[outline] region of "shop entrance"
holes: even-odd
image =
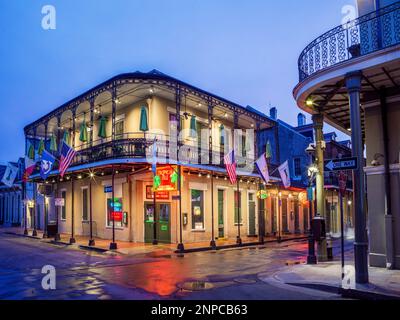
[[[161,243],[171,243],[170,216],[170,204],[166,203],[156,203],[156,209],[157,217],[154,217],[154,207],[153,203],[145,203],[144,210],[144,239],[145,243],[152,243],[154,238],[154,221],[156,221],[156,239]]]

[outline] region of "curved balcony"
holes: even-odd
[[[312,75],[352,59],[364,56],[369,54],[395,45],[400,44],[400,1],[391,5],[370,13],[348,23],[334,28],[320,36],[309,44],[302,52],[298,60],[299,82],[303,81]]]

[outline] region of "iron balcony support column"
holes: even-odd
[[[261,193],[258,202],[259,209],[258,212],[258,232],[259,242],[264,245],[265,227],[265,199],[261,199]],[[260,132],[261,123],[257,120],[256,127],[256,131],[254,135],[254,159],[252,160],[256,161],[259,157],[258,139],[258,135]],[[258,182],[258,191],[264,190],[263,178],[261,178]]]
[[[316,264],[317,262],[317,258],[315,254],[315,244],[312,227],[313,211],[313,202],[312,197],[308,200],[309,204],[309,226],[308,245],[308,249],[307,264]],[[309,177],[309,181],[308,188],[310,189],[312,188],[313,180],[313,176]]]
[[[314,124],[315,138],[315,160],[318,171],[316,174],[316,193],[317,209],[316,213],[325,219],[326,219],[325,204],[324,176],[324,151],[322,146],[324,141],[323,130],[323,121],[324,119],[322,114],[318,113],[313,115],[312,118]],[[327,240],[323,239],[318,242],[318,257],[319,261],[327,261]]]
[[[32,236],[37,236],[36,223],[36,215],[37,209],[36,211],[37,201],[37,196],[36,191],[37,193],[37,187],[35,182],[32,183],[33,187],[33,191],[34,205],[32,209],[33,213],[33,227]],[[36,138],[37,140],[36,131],[36,126],[33,131],[34,141],[34,146],[36,143]],[[34,149],[36,149],[35,147]]]
[[[117,244],[115,241],[115,216],[114,211],[111,211],[112,219],[112,241],[109,246],[110,250],[116,250],[117,248]],[[113,165],[112,167],[112,193],[111,206],[111,210],[114,210],[115,192],[115,169]]]
[[[178,165],[178,182],[179,204],[179,242],[177,248],[178,250],[182,252],[184,251],[183,236],[183,228],[182,213],[181,190],[181,167],[182,166]],[[179,137],[181,129],[180,121],[181,114],[180,116],[181,104],[181,91],[179,86],[178,86],[175,91],[176,116],[177,126],[177,155],[176,159],[178,164],[179,162],[179,152],[181,143]]]
[[[74,192],[75,194],[74,185],[74,180],[72,174],[71,176],[71,236],[69,242],[71,244],[72,244],[76,243],[74,231],[74,226],[75,222],[74,215],[74,204],[75,206],[74,199]]]
[[[92,195],[92,177],[89,177],[90,181],[89,182],[89,222],[90,237],[88,245],[90,246],[94,246],[95,245],[95,241],[93,238],[93,214]]]
[[[382,88],[380,93],[381,115],[383,138],[384,169],[385,190],[386,197],[385,198],[385,224],[386,246],[386,264],[388,269],[395,269],[395,250],[393,222],[392,208],[391,199],[392,199],[391,186],[390,164],[389,161],[389,136],[387,124],[387,109],[386,92],[385,88]]]
[[[237,224],[237,229],[238,227],[237,234],[237,244],[240,245],[242,244],[241,234],[241,227],[240,229],[241,221],[241,197],[239,185],[239,177],[236,173],[237,191],[237,211],[238,209],[237,216],[238,219]],[[238,125],[239,117],[237,110],[235,108],[234,113],[234,129],[239,129],[239,123]],[[233,145],[234,153],[234,160],[236,163],[236,172],[237,170],[237,161],[235,146],[239,146],[240,141],[234,141]],[[236,136],[234,132],[234,139],[235,137]]]
[[[360,105],[360,92],[362,76],[361,72],[357,71],[346,75],[346,85],[349,96],[351,129],[352,147],[352,152],[353,156],[358,158],[359,162],[359,167],[353,171],[353,185],[354,191],[353,195],[354,199],[355,223],[355,236],[354,249],[355,261],[356,283],[368,283],[368,243],[366,227],[365,192],[364,182],[363,161],[364,157],[363,152],[363,143],[361,126]]]
[[[28,226],[27,217],[28,219],[27,208],[28,208],[26,196],[26,181],[24,175],[26,169],[25,162],[25,158],[24,160],[23,170],[22,185],[22,195],[23,201],[24,219],[24,235],[28,235]],[[25,157],[27,156],[27,139],[25,135]]]
[[[48,216],[46,199],[47,199],[45,194],[43,197],[43,199],[44,223],[43,236],[41,237],[46,238],[48,238],[47,225],[48,227]],[[46,122],[45,127],[44,144],[44,148],[47,152],[46,148],[46,144],[48,132],[48,122]],[[43,183],[45,183],[45,180],[43,180]]]
[[[60,241],[61,239],[59,231],[59,209],[60,211],[62,207],[57,207],[55,208],[56,214],[56,233],[54,237],[55,242],[56,241]],[[60,115],[58,116],[57,117],[57,141],[58,147],[60,146],[61,138],[61,115]]]
[[[215,234],[214,207],[214,173],[215,172],[211,171],[211,238],[210,245],[213,250],[217,249],[216,248]],[[212,162],[213,149],[212,128],[212,127],[213,105],[209,102],[208,105],[208,113],[209,145],[209,164],[212,165],[213,161]]]

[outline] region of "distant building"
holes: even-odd
[[[18,168],[18,174],[12,187],[10,187],[1,182],[0,183],[0,225],[7,226],[21,226],[23,222],[23,202],[21,178],[22,178],[23,159],[22,158],[17,162],[10,162],[10,164]],[[6,170],[7,165],[0,165],[0,179],[3,177]]]

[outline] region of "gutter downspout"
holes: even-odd
[[[382,124],[383,142],[384,166],[385,199],[385,231],[386,241],[385,245],[386,251],[386,267],[391,270],[395,268],[395,262],[394,241],[393,236],[394,232],[393,225],[392,206],[391,201],[392,198],[391,193],[391,178],[390,174],[389,151],[389,139],[387,123],[387,109],[386,94],[386,90],[383,86],[380,91],[381,117]]]

